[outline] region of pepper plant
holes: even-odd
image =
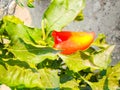
[[[44,13],[41,24],[42,28],[29,27],[25,25],[22,21],[14,16],[4,16],[0,22],[0,84],[4,84],[8,86],[13,90],[120,90],[120,63],[114,66],[110,66],[111,60],[111,54],[115,46],[116,45],[109,45],[106,41],[106,36],[103,34],[94,35],[96,34],[93,32],[87,32],[83,31],[77,32],[64,31],[64,27],[74,20],[79,20],[80,22],[83,18],[83,14],[82,12],[85,6],[85,0],[51,0],[50,4]]]

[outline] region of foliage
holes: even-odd
[[[83,14],[81,14],[82,11],[85,4],[85,0],[52,0],[50,4],[45,12],[43,16],[42,27],[41,29],[37,28],[33,28],[26,26],[25,26],[23,22],[17,18],[13,16],[5,16],[0,22],[0,78],[0,82],[1,84],[5,84],[13,89],[22,90],[87,90],[119,90],[120,86],[120,63],[112,67],[110,66],[111,60],[111,54],[114,48],[114,45],[110,45],[106,43],[105,35],[103,34],[99,34],[93,44],[87,50],[83,51],[77,51],[76,53],[69,55],[64,55],[59,53],[60,51],[54,49],[52,46],[54,42],[51,36],[51,32],[54,30],[58,30],[59,31],[72,21],[78,18],[77,15],[79,16],[79,20],[81,20],[80,17],[83,18]]]
[[[34,8],[34,3],[33,5],[34,0],[16,0],[16,3],[20,6],[22,7],[26,5],[31,8]]]

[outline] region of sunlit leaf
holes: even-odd
[[[95,65],[100,67],[102,69],[107,69],[107,68],[111,62],[111,54],[115,46],[113,45],[114,46],[109,46],[109,47],[99,52],[93,54],[92,56],[92,60]]]
[[[27,5],[28,7],[33,8],[35,6],[33,4],[34,0],[16,0],[16,3],[20,6],[22,7]]]
[[[114,90],[119,90],[120,88],[120,63],[119,63],[113,67],[110,67],[107,72],[108,81],[108,85],[109,89]]]
[[[78,85],[79,87],[79,85],[76,80],[72,79],[74,80],[70,80],[66,82],[61,84],[60,87],[61,85],[61,90],[74,90],[72,89],[76,90],[79,90]]]
[[[104,48],[108,47],[108,44],[107,43],[105,34],[100,34],[102,33],[98,34],[98,35],[94,43],[92,44],[99,47],[100,48]]]
[[[69,23],[73,21],[76,17],[78,14],[78,13],[82,11],[85,5],[85,0],[52,0],[51,4],[49,6],[45,12],[43,16],[43,20],[45,25],[45,28],[47,31],[49,35],[49,32],[53,30],[57,30],[59,31]]]
[[[62,58],[62,59],[66,64],[69,68],[69,69],[75,71],[73,72],[77,72],[83,69],[84,69],[88,68],[87,64],[86,67],[83,62],[83,59],[81,57],[79,51],[78,53],[70,55],[65,55],[59,54],[60,58]]]
[[[84,20],[84,16],[83,11],[80,11],[80,12],[75,19],[77,21],[79,21]]]
[[[32,70],[28,68],[29,69],[26,69],[22,67],[17,66],[15,65],[16,66],[11,66],[7,64],[6,65],[7,68],[6,68],[2,65],[0,63],[0,82],[5,84],[11,87],[17,87],[21,86],[31,88],[36,87],[45,89],[46,87],[46,89],[49,88],[47,89],[58,88],[59,86],[59,78],[57,74],[57,71],[55,70],[53,70],[45,68],[34,71],[32,71]]]
[[[46,44],[44,40],[43,42],[41,30],[39,29],[34,28],[30,28],[26,26],[21,23],[19,23],[18,19],[14,17],[14,18],[9,16],[7,17],[5,17],[4,22],[6,21],[7,27],[6,25],[5,29],[11,41],[9,47],[8,46],[8,51],[12,52],[16,58],[22,60],[22,61],[26,61],[30,63],[39,63],[46,59],[52,59],[52,60],[56,59],[57,55],[56,56],[56,51],[53,49],[49,47],[46,47]],[[10,21],[9,22],[9,18],[13,18],[13,20],[15,19],[14,23]]]

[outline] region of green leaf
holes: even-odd
[[[80,21],[84,19],[84,16],[83,11],[80,11],[80,12],[75,19],[76,21]]]
[[[120,68],[120,63],[119,63],[113,67],[109,67],[107,70],[107,74],[101,79],[100,79],[96,82],[91,82],[85,79],[86,78],[81,78],[84,80],[89,84],[92,89],[93,90],[119,90],[120,86],[120,81],[119,83],[120,79],[120,71],[119,66]]]
[[[97,81],[92,80],[95,82],[92,82],[86,79],[85,77],[81,76],[81,80],[82,78],[90,87],[88,88],[92,87],[91,88],[90,90],[109,90],[106,85],[107,85],[107,83],[106,76],[105,76],[101,79],[96,78],[99,80]],[[89,72],[88,77],[90,75],[91,76]],[[92,74],[94,74],[93,72]],[[84,87],[86,88],[88,87]],[[85,89],[85,90],[86,90],[87,89]]]
[[[16,0],[17,4],[22,7],[24,6],[23,1],[24,0],[20,1],[22,0]]]
[[[110,90],[119,90],[120,88],[120,63],[119,63],[113,67],[109,67],[108,71],[107,72],[108,82],[108,86]]]
[[[109,90],[105,85],[107,84],[106,77],[103,78],[98,81],[99,82],[89,83],[90,87],[91,85],[92,90]]]
[[[31,8],[34,8],[33,2],[30,2],[30,0],[27,2],[27,6]]]
[[[74,79],[68,81],[64,83],[63,83],[60,85],[61,89],[62,90],[79,90],[78,86],[79,86],[78,82]]]
[[[77,72],[83,69],[85,69],[89,67],[86,65],[84,65],[84,61],[81,57],[80,53],[79,52],[71,55],[65,55],[59,54],[60,58],[62,58],[62,59],[68,67],[69,69],[75,71],[73,72]]]
[[[28,7],[33,8],[34,8],[33,2],[35,1],[33,0],[16,0],[16,3],[20,6],[22,7],[27,5]]]
[[[16,58],[22,60],[20,61],[25,61],[31,64],[37,64],[41,62],[46,59],[55,60],[57,57],[57,53],[56,55],[57,52],[53,49],[49,47],[36,47],[32,45],[26,43],[21,39],[17,39],[19,40],[15,43],[17,44],[12,45],[9,49],[8,47],[8,50],[13,53]]]
[[[12,66],[11,66],[7,64],[6,65],[7,68],[6,68],[2,65],[0,63],[0,82],[5,84],[11,87],[18,87],[18,88],[22,86],[23,87],[32,88],[36,87],[45,89],[49,89],[53,90],[54,88],[58,88],[59,86],[59,78],[57,74],[57,71],[55,70],[48,69],[46,68],[40,69],[36,71],[33,72],[31,69],[27,69],[22,67],[16,66],[18,65]]]
[[[42,39],[42,34],[41,29],[33,28],[28,27],[26,26],[22,23],[21,22],[18,18],[11,16],[5,16],[7,17],[3,18],[3,20],[6,26],[5,25],[5,29],[8,35],[12,41],[12,43],[16,42],[18,38],[22,38],[25,42],[32,44],[46,45],[45,44],[45,43]],[[11,21],[9,20],[12,19]]]
[[[60,76],[60,90],[79,90],[78,86],[79,88],[79,81],[78,83],[74,76],[74,72],[68,69],[65,69],[65,71],[61,71]]]
[[[96,46],[100,48],[107,48],[109,46],[106,41],[106,36],[103,34],[98,34],[97,38],[96,39],[93,43],[93,44],[91,45]]]
[[[4,16],[3,19],[4,24],[6,24],[10,22],[16,24],[24,24],[24,22],[20,20],[21,19],[14,17],[16,16],[6,15],[8,16]]]
[[[3,21],[0,21],[0,35],[2,35],[4,31]],[[1,43],[1,39],[0,41]]]
[[[20,22],[19,19],[16,18],[12,16],[6,16],[3,20],[6,25],[5,30],[7,32],[8,36],[9,37],[11,41],[9,47],[7,48],[9,52],[12,52],[10,53],[14,54],[15,58],[16,58],[22,61],[26,61],[31,64],[32,63],[36,64],[41,62],[46,59],[48,59],[55,60],[57,57],[56,51],[55,50],[51,48],[46,46],[46,42],[42,39],[42,33],[40,29],[27,27],[28,26],[22,25],[24,24]],[[10,18],[12,18],[14,19],[10,21]]]
[[[82,11],[85,6],[85,0],[52,0],[51,4],[49,5],[43,16],[43,20],[45,25],[45,28],[47,32],[48,35],[52,30],[56,30],[59,31],[69,23],[73,21],[77,16],[79,13],[80,12]]]
[[[6,25],[10,22],[16,24],[24,24],[20,19],[16,18],[13,16],[7,15],[9,16],[4,16],[0,22],[0,28],[1,26],[0,31],[0,35],[6,34],[6,32],[4,31],[6,27]]]
[[[92,89],[93,90],[119,90],[120,88],[120,71],[119,66],[120,68],[120,63],[118,63],[118,64],[112,67],[110,67],[106,69],[107,73],[102,76],[102,78],[100,78],[100,74],[101,73],[95,74],[99,76],[99,78],[97,78],[97,81],[94,81],[93,78],[92,79],[93,81],[90,81],[90,77],[94,74],[96,73],[89,74],[91,73],[89,73],[86,77],[82,77],[81,75],[81,77],[88,85],[89,83],[89,85]]]
[[[92,60],[93,64],[94,64],[99,67],[101,68],[99,69],[107,69],[107,68],[111,62],[111,54],[115,46],[113,45],[108,47],[107,48],[102,50],[102,51],[97,52],[92,55]]]

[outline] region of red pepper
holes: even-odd
[[[54,46],[53,47],[59,50],[61,50],[61,53],[64,54],[71,54],[79,50],[81,50],[82,51],[87,49],[91,44],[94,40],[95,36],[95,33],[93,32],[77,32],[63,31],[60,32],[54,31],[53,30],[52,35],[54,39]]]

